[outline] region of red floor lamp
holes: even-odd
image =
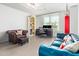
[[[68,5],[66,5],[66,11],[65,22],[65,28],[64,32],[65,34],[69,34],[70,32],[70,18],[69,14]]]

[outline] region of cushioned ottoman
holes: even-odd
[[[17,43],[21,45],[26,44],[24,43],[29,42],[28,38],[20,37],[21,38],[17,38]]]

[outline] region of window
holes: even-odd
[[[53,16],[52,15],[50,21],[54,29],[55,27],[58,31],[59,29],[59,16],[57,15]]]
[[[44,25],[52,25],[53,32],[53,36],[56,37],[57,33],[58,31],[59,33],[59,15],[57,14],[53,15],[55,14],[52,15],[44,16]]]
[[[59,29],[59,15],[55,15],[51,16],[52,15],[48,16],[44,16],[44,25],[48,25],[51,24],[54,29],[56,26],[58,31]]]
[[[48,25],[49,23],[49,16],[45,16],[44,19],[44,25]]]
[[[56,16],[51,16],[50,22],[51,20],[52,24],[54,22],[58,22],[59,20],[57,19],[59,19],[58,15]]]

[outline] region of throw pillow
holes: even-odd
[[[74,53],[78,51],[79,49],[79,41],[68,45],[63,48],[64,49]]]
[[[22,30],[17,30],[16,35],[22,35]]]
[[[73,43],[71,36],[67,35],[66,35],[63,40],[65,41],[60,45],[60,49],[62,49],[67,45]]]
[[[65,46],[66,45],[64,41],[60,46],[60,49],[63,49]]]

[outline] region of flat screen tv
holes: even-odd
[[[43,25],[43,28],[51,28],[53,26],[49,25]]]

